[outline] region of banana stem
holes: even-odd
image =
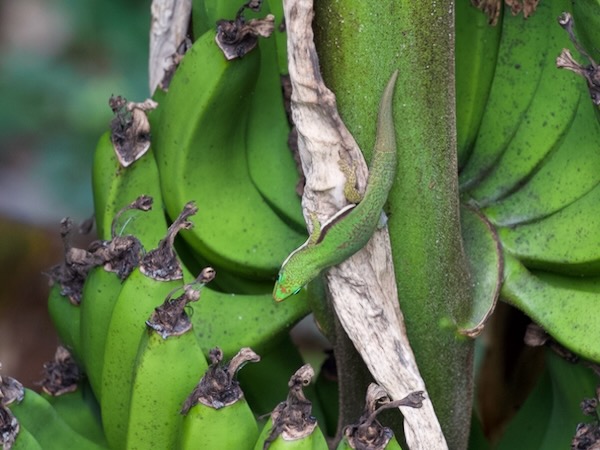
[[[340,115],[365,154],[373,147],[378,97],[373,93],[381,92],[388,76],[396,67],[400,68],[395,97],[394,111],[399,150],[396,180],[389,197],[389,226],[398,292],[410,342],[450,448],[463,450],[467,445],[473,392],[472,369],[472,342],[457,336],[456,329],[468,316],[471,306],[470,278],[461,238],[457,177],[454,69],[454,8],[451,0],[417,2],[386,0],[377,3],[357,1],[340,2],[323,0],[315,3],[315,37],[325,81],[336,94]]]

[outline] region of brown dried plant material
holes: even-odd
[[[227,60],[231,60],[242,57],[254,49],[257,45],[259,37],[269,37],[272,33],[275,27],[273,14],[268,14],[264,19],[252,19],[247,22],[243,14],[246,8],[256,12],[260,9],[262,1],[251,0],[240,8],[234,20],[219,20],[217,23],[217,34],[215,38],[217,44],[222,51]]]
[[[20,429],[20,426],[17,420],[8,408],[1,404],[0,405],[0,447],[6,450],[10,450],[13,446]]]
[[[472,5],[479,9],[488,16],[488,21],[490,25],[494,26],[497,24],[499,16],[502,10],[502,0],[471,0]],[[522,11],[525,19],[531,16],[535,11],[540,0],[505,0],[506,7],[509,7],[513,16],[517,15]]]
[[[174,241],[176,236],[180,230],[189,229],[193,228],[193,223],[187,220],[191,216],[197,213],[198,209],[193,202],[188,202],[184,207],[178,218],[172,223],[167,232],[167,236],[161,240],[157,248],[145,254],[140,264],[140,271],[145,275],[156,280],[163,281],[169,281],[183,278],[183,273],[178,259],[174,249]]]
[[[111,133],[111,140],[118,160],[123,167],[128,167],[145,154],[150,147],[150,125],[146,113],[156,108],[158,104],[152,100],[148,99],[141,103],[129,102],[124,97],[118,96],[112,96],[109,100],[109,105],[115,115],[110,125]]]
[[[63,242],[65,254],[63,262],[50,268],[45,274],[50,278],[51,285],[58,283],[60,286],[60,291],[61,295],[66,296],[73,305],[80,305],[83,286],[87,275],[91,269],[104,263],[101,257],[87,250],[72,247],[70,239],[73,223],[68,217],[61,221],[61,238]]]
[[[271,414],[272,423],[273,425],[269,435],[265,440],[264,445],[265,450],[269,448],[271,443],[279,436],[288,441],[298,440],[308,436],[314,431],[317,426],[317,421],[315,417],[311,415],[312,409],[312,404],[306,397],[303,391],[304,387],[309,385],[314,375],[314,371],[310,365],[306,364],[296,371],[290,379],[288,383],[289,391],[286,401],[279,403],[275,408]]]
[[[561,53],[556,60],[556,64],[558,68],[563,68],[572,71],[585,79],[593,103],[598,106],[600,105],[600,68],[597,62],[589,55],[576,38],[574,30],[574,20],[570,13],[564,12],[558,19],[559,24],[568,34],[570,39],[579,53],[589,60],[589,65],[580,64],[576,61],[568,49],[563,49]]]
[[[392,401],[384,389],[375,383],[371,383],[367,390],[364,412],[356,423],[345,427],[344,432],[344,436],[352,448],[363,450],[384,450],[394,435],[391,429],[383,426],[376,418],[383,410],[405,406],[416,408],[422,408],[424,397],[422,391],[413,392],[401,400]]]
[[[0,406],[5,406],[9,405],[15,401],[19,402],[23,400],[24,394],[24,388],[22,384],[17,380],[11,377],[5,376],[4,377],[0,376]],[[2,365],[0,363],[0,370]]]
[[[488,23],[493,26],[497,25],[498,19],[502,9],[502,0],[471,0],[471,4],[481,10],[488,18]]]
[[[189,303],[198,301],[200,297],[200,290],[209,282],[213,280],[216,275],[215,269],[208,267],[203,269],[196,279],[182,288],[176,288],[168,294],[163,304],[156,308],[146,325],[161,335],[162,339],[167,339],[168,337],[181,335],[187,332],[192,328],[192,324],[185,310]],[[174,299],[171,297],[181,289],[184,291],[182,295]]]
[[[239,369],[249,362],[259,362],[261,357],[248,347],[243,348],[227,363],[222,363],[223,355],[221,349],[217,347],[211,350],[209,356],[211,364],[207,371],[193,391],[184,403],[181,413],[186,415],[192,407],[199,403],[215,409],[219,409],[233,404],[242,399],[244,395],[238,382],[235,378]]]
[[[74,391],[78,388],[78,384],[81,379],[81,373],[76,363],[67,349],[59,345],[56,351],[54,360],[44,364],[44,377],[40,384],[43,391],[52,396],[59,396]]]

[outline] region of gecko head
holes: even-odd
[[[288,273],[282,270],[279,274],[273,291],[273,298],[276,302],[280,302],[298,293],[302,289],[303,285],[299,285],[291,280]]]
[[[296,294],[311,281],[319,275],[320,269],[310,259],[310,252],[306,252],[304,249],[293,253],[285,260],[279,273],[273,292],[273,297],[276,302],[280,302]]]

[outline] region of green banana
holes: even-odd
[[[214,27],[214,22],[210,23],[205,7],[206,0],[192,0],[192,30],[194,41],[201,36],[210,29]],[[160,104],[160,100],[158,103]]]
[[[205,352],[218,345],[222,350],[226,358],[232,358],[242,345],[250,346],[262,353],[266,353],[284,339],[291,327],[310,312],[306,297],[304,293],[288,306],[287,304],[275,305],[270,294],[254,295],[235,295],[218,292],[206,287],[203,292],[202,301],[195,303],[191,306],[191,319],[194,326],[194,332],[197,336]]]
[[[128,277],[131,272],[139,263],[140,255],[143,249],[138,238],[130,235],[122,236],[116,236],[120,217],[129,210],[147,211],[152,207],[153,199],[142,195],[116,213],[111,226],[111,241],[97,241],[96,252],[104,254],[104,265],[91,270],[86,279],[83,288],[79,334],[81,350],[81,362],[96,396],[101,397],[101,377],[104,359],[98,356],[104,354],[105,341],[111,314],[121,287],[122,280]],[[130,230],[135,231],[135,222],[130,219],[126,222],[131,225]]]
[[[64,261],[48,270],[47,274],[51,281],[51,288],[48,301],[48,310],[50,317],[55,325],[59,338],[63,344],[69,348],[79,361],[81,360],[80,331],[79,327],[81,315],[80,306],[84,284],[90,270],[103,263],[102,257],[88,250],[71,247],[70,236],[72,229],[72,221],[66,218],[61,221],[61,236],[64,247]]]
[[[104,434],[101,421],[100,410],[98,403],[89,385],[86,381],[81,381],[76,390],[56,396],[52,395],[43,395],[53,407],[59,417],[76,432],[91,441],[103,447],[108,447]]]
[[[106,337],[104,355],[96,355],[104,358],[102,374],[102,383],[100,401],[102,412],[102,419],[107,439],[112,448],[121,448],[125,445],[132,385],[136,358],[140,341],[145,334],[144,322],[152,312],[174,289],[182,287],[182,271],[173,249],[173,242],[178,232],[182,229],[191,227],[192,223],[186,220],[198,210],[193,204],[188,202],[179,216],[168,229],[167,234],[156,249],[146,254],[139,265],[123,284],[113,309]],[[154,224],[157,228],[164,226],[164,217],[162,222]]]
[[[289,391],[287,400],[278,404],[273,411],[267,423],[263,429],[254,447],[255,450],[275,450],[290,449],[299,450],[303,449],[312,450],[324,450],[328,448],[326,440],[318,425],[317,421],[311,414],[311,403],[304,395],[303,388],[309,384],[314,375],[314,371],[310,365],[306,364],[299,369],[293,374],[288,383]]]
[[[48,312],[57,334],[60,341],[74,356],[79,361],[82,359],[83,351],[81,344],[80,331],[80,326],[81,308],[77,305],[72,304],[68,299],[61,295],[60,288],[57,284],[51,287],[48,299]]]
[[[260,56],[258,51],[252,51],[241,59],[227,61],[215,41],[214,32],[207,32],[197,40],[184,57],[172,80],[168,94],[161,105],[160,126],[153,136],[159,166],[162,191],[168,213],[172,216],[186,200],[195,199],[202,205],[197,218],[199,226],[183,236],[190,247],[208,262],[240,276],[258,279],[271,279],[277,271],[280,262],[294,248],[304,240],[303,236],[290,228],[275,214],[254,187],[248,173],[245,146],[246,127],[251,97],[259,72]]]
[[[600,228],[600,215],[598,211],[600,204],[600,184],[597,185],[577,201],[567,206],[554,214],[536,222],[519,225],[513,227],[499,228],[498,233],[505,251],[516,257],[529,267],[573,275],[600,275],[600,249],[598,245],[598,232]]]
[[[573,16],[575,20],[575,25],[578,35],[581,40],[583,45],[587,52],[596,62],[600,61],[600,2],[597,0],[578,0],[573,3]]]
[[[63,450],[66,448],[75,448],[83,450],[98,450],[107,448],[93,442],[76,432],[62,420],[49,402],[39,394],[25,387],[23,400],[11,403],[8,407],[17,419],[20,425],[26,429],[31,434],[44,450]]]
[[[113,226],[113,220],[119,211],[141,195],[145,195],[153,199],[153,209],[140,218],[135,215],[124,222],[125,232],[139,237],[144,248],[153,248],[164,235],[164,231],[154,225],[154,221],[159,220],[164,214],[160,187],[157,182],[159,174],[152,148],[132,165],[126,168],[121,167],[115,154],[109,131],[101,136],[96,148],[94,155],[92,178],[96,224],[99,240],[109,240],[113,238],[111,231]],[[116,235],[122,235],[124,230],[116,229]]]
[[[218,347],[210,352],[211,365],[185,402],[181,412],[184,416],[178,447],[182,449],[194,449],[202,442],[202,448],[207,450],[234,449],[252,449],[258,437],[259,432],[256,420],[235,377],[238,370],[248,362],[258,362],[261,358],[248,347],[242,349],[226,364],[222,364],[223,353]]]
[[[488,22],[487,16],[467,1],[460,1],[455,3],[455,16],[456,92],[456,115],[458,167],[462,168],[468,159],[474,145],[485,108],[493,79],[502,32],[502,14],[499,22],[492,27]]]
[[[288,145],[290,128],[285,111],[281,82],[276,63],[277,57],[276,43],[274,38],[260,40],[261,59],[259,76],[252,96],[246,134],[246,150],[249,174],[256,188],[272,209],[286,222],[300,233],[305,233],[306,225],[302,212],[300,197],[296,191],[299,178],[298,168]]]
[[[100,138],[95,150],[93,163],[92,182],[97,233],[100,240],[108,244],[118,236],[134,236],[145,249],[153,248],[165,234],[167,229],[159,186],[157,182],[159,175],[152,148],[132,165],[126,168],[121,167],[113,147],[111,133],[107,132]],[[82,353],[82,362],[96,397],[101,399],[101,382],[106,334],[114,306],[121,288],[121,279],[125,274],[118,277],[98,266],[89,273],[84,284],[82,297],[80,330]],[[141,205],[144,203],[140,200],[139,208],[133,206],[132,201],[143,195],[151,198],[153,207],[149,210]],[[140,209],[148,211],[142,214],[134,209]],[[133,211],[125,212],[129,208]]]
[[[103,447],[107,446],[102,427],[99,406],[88,383],[82,380],[82,373],[72,356],[66,348],[59,346],[52,361],[45,363],[43,367],[44,378],[40,383],[42,390],[41,394],[52,406],[58,415],[62,419],[75,431],[91,441]]]
[[[550,418],[553,408],[552,383],[549,372],[546,368],[525,402],[508,424],[496,447],[497,450],[510,450],[518,448],[542,449],[541,442],[548,428]]]
[[[23,425],[22,427],[9,409],[0,402],[0,448],[7,450],[41,450],[42,448],[38,441],[35,438]]]
[[[509,8],[504,8],[501,37],[494,76],[474,147],[471,154],[459,176],[460,189],[465,191],[476,185],[493,167],[497,160],[502,154],[518,128],[533,98],[542,74],[543,62],[549,55],[546,36],[549,24],[554,23],[550,7],[542,1],[535,14],[526,21],[521,17],[512,17]]]
[[[175,448],[183,419],[179,411],[183,401],[196,384],[199,373],[204,373],[208,366],[199,343],[191,330],[192,325],[184,310],[189,303],[197,301],[200,296],[200,289],[215,276],[212,268],[205,268],[195,282],[185,285],[181,296],[172,300],[170,294],[161,306],[157,307],[151,317],[146,322],[147,329],[140,340],[134,367],[128,417],[125,424],[126,432],[125,449],[145,449],[152,448],[171,449]]]
[[[549,3],[541,3],[533,18],[527,21],[530,26],[537,15],[544,16],[544,10],[549,11],[550,19],[542,24],[545,54],[541,77],[532,100],[525,112],[519,125],[502,154],[496,161],[490,173],[473,189],[468,193],[479,205],[483,206],[494,202],[508,195],[515,190],[533,174],[544,160],[560,143],[569,129],[576,113],[581,91],[577,79],[567,72],[556,69],[556,53],[570,42],[556,20],[561,12],[569,8],[570,0],[556,1]],[[516,94],[513,89],[509,96],[507,91],[505,102],[511,104]],[[525,83],[522,76],[520,82]],[[542,33],[538,27],[537,32]]]
[[[545,435],[539,448],[550,450],[568,448],[577,426],[586,419],[580,408],[580,402],[586,397],[590,397],[594,395],[598,381],[597,376],[589,369],[577,364],[573,364],[564,360],[548,349],[546,355],[546,361],[552,382],[553,405]]]
[[[600,141],[600,125],[594,116],[594,107],[583,93],[580,98],[576,116],[567,134],[556,150],[550,154],[538,171],[518,190],[506,198],[483,209],[485,216],[497,226],[511,226],[522,223],[541,220],[576,201],[600,183],[600,153],[597,146]]]
[[[270,12],[274,15],[275,21],[275,26],[274,35],[277,53],[277,58],[279,69],[279,73],[283,76],[289,73],[288,67],[287,50],[287,37],[283,5],[283,0],[267,0]]]
[[[555,340],[582,357],[600,363],[600,350],[596,344],[600,338],[600,329],[589,313],[597,309],[600,290],[600,282],[598,278],[584,278],[560,276],[555,274],[540,272],[533,273],[529,271],[515,258],[505,253],[504,257],[505,265],[505,279],[501,292],[501,298],[524,312],[534,321],[548,331]]]

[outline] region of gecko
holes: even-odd
[[[398,71],[396,70],[392,75],[386,86],[381,99],[379,108],[376,138],[369,170],[366,189],[361,201],[357,204],[350,204],[340,210],[321,225],[314,215],[310,216],[313,226],[313,230],[306,242],[292,252],[283,262],[273,292],[274,301],[280,302],[297,293],[324,270],[341,263],[363,248],[368,242],[378,226],[384,206],[395,177],[396,167],[396,142],[392,111],[392,102]],[[342,171],[346,172],[347,168],[342,167]]]

